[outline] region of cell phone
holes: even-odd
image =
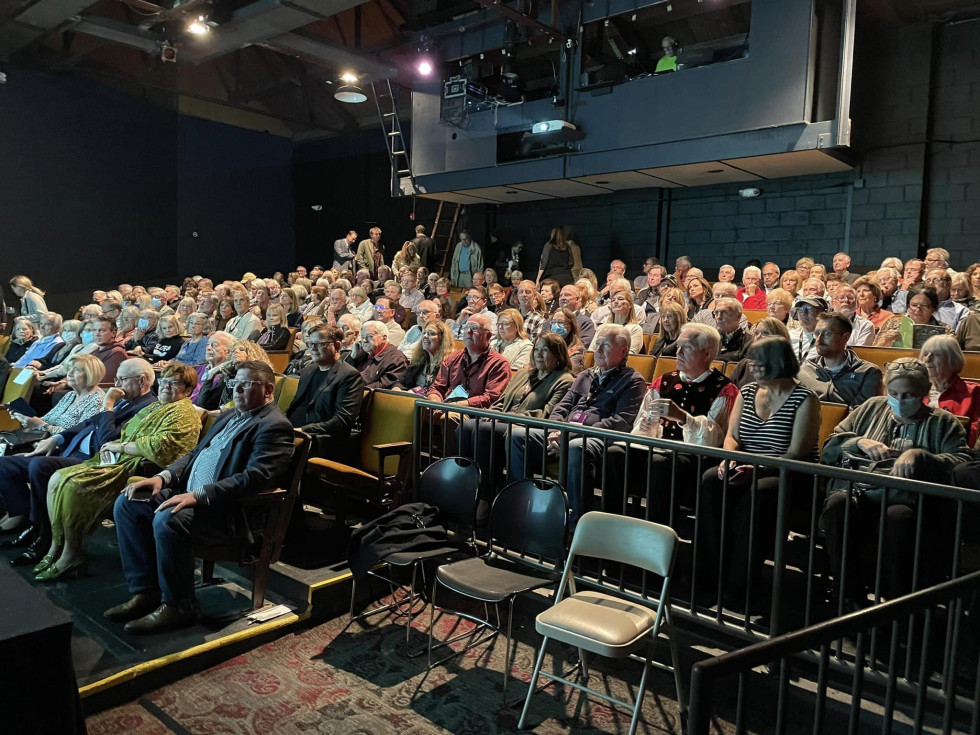
[[[153,497],[152,488],[148,487],[143,487],[133,492],[130,500],[133,502],[142,502],[149,503]]]

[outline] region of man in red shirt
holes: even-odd
[[[463,330],[464,349],[454,353],[445,360],[427,396],[428,400],[442,402],[460,402],[472,407],[486,409],[499,398],[511,377],[511,369],[508,360],[490,347],[492,332],[490,319],[482,314],[475,314],[469,317]]]
[[[766,310],[766,294],[764,289],[760,287],[762,279],[762,272],[758,267],[752,266],[748,266],[743,271],[742,281],[743,287],[737,290],[736,297],[743,307],[743,309],[754,310]]]

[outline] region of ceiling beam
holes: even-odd
[[[0,29],[0,58],[8,58],[48,33],[61,27],[72,17],[80,13],[92,4],[93,0],[40,0],[13,18]]]
[[[378,79],[390,78],[397,75],[398,69],[377,56],[326,43],[308,34],[302,33],[289,33],[270,39],[260,45],[265,48],[272,50],[284,55],[299,59],[311,64],[339,70],[349,69],[357,74],[360,79],[365,82]]]
[[[568,35],[554,27],[546,24],[509,6],[498,0],[475,0],[476,3],[536,32],[545,34],[558,41],[565,42],[573,40]]]
[[[156,34],[141,30],[123,22],[94,16],[81,17],[77,16],[72,19],[71,30],[99,38],[103,40],[135,48],[148,54],[158,54],[163,39]]]

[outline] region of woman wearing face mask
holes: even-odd
[[[80,334],[83,326],[82,322],[78,320],[69,320],[62,323],[61,334],[63,344],[56,350],[43,360],[31,362],[28,367],[39,371],[38,377],[44,380],[47,371],[63,364],[67,358],[81,346]]]
[[[585,367],[585,357],[586,349],[581,337],[580,327],[574,312],[566,308],[559,308],[552,317],[550,330],[562,338],[565,342],[569,358],[569,368],[573,376],[577,376]]]
[[[855,466],[865,460],[894,462],[887,474],[897,477],[926,480],[937,483],[950,483],[952,469],[967,459],[964,429],[952,413],[927,405],[931,386],[927,367],[914,358],[901,358],[885,366],[884,381],[886,395],[872,398],[857,407],[837,426],[822,448],[822,464]],[[949,566],[945,562],[951,552],[950,527],[952,509],[939,499],[926,499],[902,491],[853,493],[849,501],[846,480],[833,480],[819,521],[827,536],[827,548],[833,576],[839,581],[843,571],[845,609],[864,607],[868,602],[863,571],[861,542],[868,541],[876,545],[882,502],[886,502],[882,556],[884,597],[891,598],[910,592],[915,549],[917,504],[924,501],[919,587],[927,586]],[[844,515],[850,502],[848,535],[844,539]],[[845,542],[847,565],[841,570]]]
[[[127,351],[138,355],[151,354],[159,339],[157,331],[159,316],[153,309],[147,309],[139,313],[139,318],[131,339],[123,345]]]

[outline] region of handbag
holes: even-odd
[[[0,432],[0,441],[7,445],[6,454],[12,454],[26,452],[33,450],[35,443],[48,437],[48,431],[41,429],[31,429],[23,428],[15,430]]]
[[[870,479],[866,481],[854,481],[853,486],[854,495],[859,498],[865,498],[871,502],[880,503],[884,497],[887,505],[913,505],[917,503],[918,497],[906,490],[886,489]],[[879,460],[874,460],[864,455],[845,452],[842,458],[841,467],[867,473],[889,475],[894,466],[896,458],[890,458]]]

